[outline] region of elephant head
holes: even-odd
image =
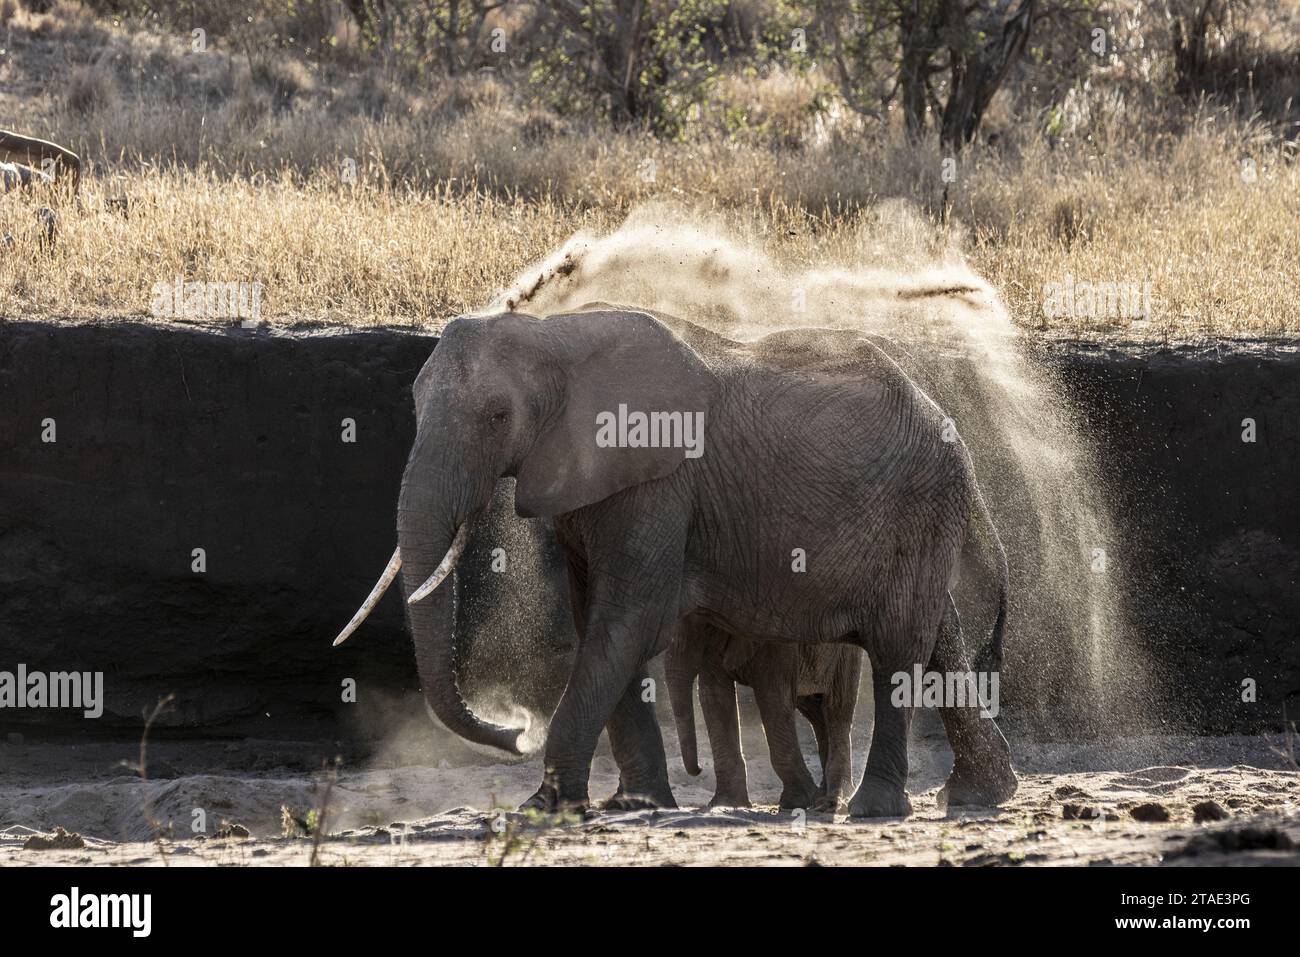
[[[459,318],[451,322],[414,382],[417,431],[403,477],[397,512],[398,548],[374,591],[335,643],[341,642],[359,625],[400,570],[421,683],[429,710],[442,724],[466,740],[518,754],[525,728],[496,725],[473,713],[458,683],[454,570],[474,523],[487,511],[498,478],[516,477],[516,512],[523,517],[550,517],[596,503],[625,488],[665,476],[682,464],[683,450],[672,447],[604,448],[597,440],[598,416],[625,404],[631,409],[705,411],[715,382],[699,357],[652,316],[634,312],[596,311],[540,319],[520,314]],[[450,575],[453,588],[437,588]]]

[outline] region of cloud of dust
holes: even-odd
[[[1030,715],[1027,730],[1076,735],[1154,721],[1152,672],[1126,621],[1121,540],[1108,515],[1106,484],[1081,429],[1048,375],[1023,352],[1016,329],[996,290],[972,271],[952,247],[935,254],[935,228],[906,205],[886,205],[844,237],[825,263],[810,267],[766,250],[763,236],[742,238],[736,229],[689,210],[654,203],[634,210],[621,227],[605,236],[580,232],[540,263],[526,269],[482,311],[486,314],[514,310],[546,317],[600,301],[657,310],[684,318],[731,338],[746,340],[791,327],[852,329],[881,338],[879,344],[951,415],[969,447],[1012,566],[1012,615],[1007,636],[1006,699]],[[970,638],[972,617],[963,609],[971,649],[982,644],[987,631]]]
[[[464,580],[458,582],[460,601],[458,611],[468,648],[465,664],[467,693],[476,712],[497,724],[528,729],[518,745],[528,755],[542,748],[551,715],[570,670],[572,650],[576,643],[569,605],[564,563],[542,519],[523,520],[514,512],[514,478],[499,481],[488,514],[473,535],[462,563]]]
[[[499,481],[488,513],[472,533],[452,581],[443,587],[455,587],[462,692],[477,715],[494,724],[527,729],[518,743],[526,758],[542,748],[552,713],[569,672],[575,642],[562,561],[541,520],[523,520],[514,514],[513,478]],[[369,736],[380,741],[368,764],[373,768],[435,762],[500,764],[518,760],[492,748],[472,744],[447,731],[427,712],[419,695],[394,698],[371,692],[361,718]],[[466,793],[465,802],[481,801],[486,795]]]

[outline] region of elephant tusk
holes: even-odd
[[[347,625],[333,642],[333,646],[337,646],[344,642],[360,625],[368,616],[383,596],[395,578],[402,565],[399,546],[394,552],[381,576],[365,601]]]
[[[464,523],[459,527],[445,556],[429,578],[414,591],[408,599],[408,604],[414,604],[426,597],[438,587],[454,569],[464,550],[468,539],[469,523]]]

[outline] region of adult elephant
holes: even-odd
[[[454,596],[438,586],[453,572],[469,532],[486,508],[498,477],[515,476],[517,514],[550,517],[568,558],[578,646],[572,673],[549,726],[542,784],[526,806],[546,809],[587,805],[591,756],[606,725],[622,777],[619,791],[671,806],[658,722],[641,697],[647,661],[664,651],[684,615],[755,640],[855,643],[867,651],[873,670],[875,725],[863,777],[848,807],[855,816],[907,815],[907,732],[913,708],[892,706],[890,676],[927,663],[944,671],[968,670],[949,595],[974,518],[984,512],[968,453],[941,412],[875,344],[852,333],[804,329],[773,334],[751,344],[735,343],[682,321],[633,310],[603,308],[541,319],[515,313],[454,319],[414,383],[417,427],[398,502],[398,548],[373,593],[338,640],[353,630],[400,570],[422,685],[432,714],[466,740],[517,753],[525,729],[494,724],[473,713],[458,688]],[[1005,739],[976,708],[949,708],[942,715],[957,760],[943,796],[951,803],[998,804],[1017,786]],[[998,651],[1005,614],[1005,561],[1002,557],[1000,610],[991,648]]]

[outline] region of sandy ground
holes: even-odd
[[[952,757],[934,728],[913,738],[912,818],[862,821],[774,808],[780,785],[759,747],[748,747],[752,809],[701,809],[713,792],[710,771],[691,779],[670,756],[674,790],[682,810],[591,814],[565,821],[541,821],[508,811],[532,792],[540,776],[540,761],[452,766],[375,761],[322,773],[318,747],[279,742],[156,743],[150,750],[151,781],[144,783],[121,763],[137,759],[130,744],[0,744],[0,866],[50,865],[214,865],[322,864],[327,865],[856,864],[897,865],[1300,864],[1300,778],[1276,752],[1281,737],[1149,737],[1086,745],[1012,742],[1022,787],[1005,808],[941,812],[935,799]],[[58,826],[81,835],[85,847],[44,850],[23,847],[32,833],[51,833]],[[592,797],[609,795],[616,784],[616,767],[606,751],[593,766]],[[285,836],[284,812],[307,824],[326,807],[326,837]],[[1220,820],[1196,822],[1195,806],[1215,801]],[[248,838],[211,837],[228,821],[249,830]],[[169,837],[153,843],[145,805],[150,813]]]

